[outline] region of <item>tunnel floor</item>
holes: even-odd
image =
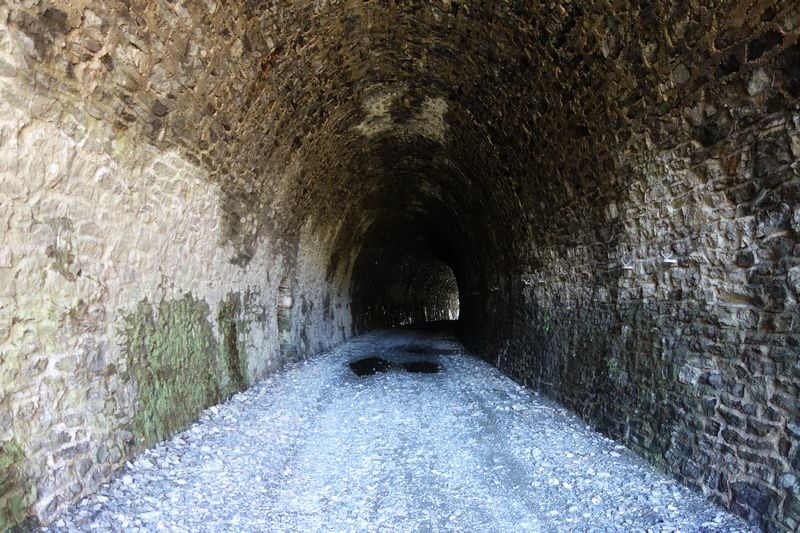
[[[369,334],[352,340],[327,354],[290,367],[219,406],[208,409],[198,422],[171,440],[143,453],[95,495],[84,500],[47,530],[206,531],[751,531],[744,523],[654,469],[630,451],[595,432],[563,408],[512,382],[486,363],[468,355],[453,338],[442,333],[404,330]],[[376,356],[392,363],[385,371],[359,377],[349,367],[350,361]],[[401,366],[418,360],[439,364],[439,373],[406,372]]]

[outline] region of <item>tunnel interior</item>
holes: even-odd
[[[366,233],[365,242],[355,263],[351,291],[355,332],[364,332],[381,328],[416,325],[440,321],[453,321],[458,319],[460,302],[458,280],[451,265],[457,252],[446,236],[432,235],[433,231],[439,234],[442,220],[423,218],[421,222],[408,219],[407,215],[400,214],[374,224]],[[446,219],[447,213],[437,215]]]
[[[0,498],[0,525],[32,515],[46,523],[112,475],[126,459],[196,418],[202,410],[295,360],[321,352],[355,334],[379,328],[457,318],[466,346],[513,378],[562,402],[590,423],[712,499],[765,527],[791,529],[800,523],[799,299],[800,295],[800,10],[795,2],[469,1],[190,1],[110,0],[12,2],[0,6],[0,158],[2,205],[0,324],[0,462],[13,482]]]

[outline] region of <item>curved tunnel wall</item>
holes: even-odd
[[[562,400],[592,423],[718,501],[771,527],[790,529],[800,521],[797,330],[800,124],[800,12],[794,2],[728,2],[689,8],[684,2],[362,2],[177,2],[89,0],[82,2],[8,2],[0,8],[0,150],[3,232],[0,250],[0,384],[0,440],[13,488],[0,497],[0,517],[15,519],[29,511],[45,521],[103,481],[131,454],[177,429],[162,420],[190,421],[202,407],[226,397],[293,358],[321,350],[382,319],[364,315],[368,256],[393,241],[451,265],[459,284],[462,330],[469,345],[514,378]],[[198,392],[177,381],[176,395],[161,402],[151,385],[176,365],[188,365],[204,385]]]

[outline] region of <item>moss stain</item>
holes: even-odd
[[[245,348],[238,335],[246,326],[239,317],[241,316],[241,297],[235,293],[229,293],[225,300],[220,304],[217,319],[221,337],[220,350],[220,360],[224,365],[228,383],[222,393],[227,397],[246,388],[246,365]]]
[[[219,314],[222,342],[218,343],[214,336],[208,304],[187,293],[182,299],[161,302],[156,313],[149,301],[143,300],[134,312],[125,317],[122,330],[123,349],[127,359],[129,378],[134,380],[137,386],[137,404],[131,430],[135,436],[138,447],[149,447],[169,437],[195,420],[203,409],[224,399],[244,387],[242,358],[243,352],[237,338],[235,315],[238,311],[238,296],[231,296],[221,305]]]
[[[6,531],[22,523],[27,517],[30,507],[36,499],[36,488],[27,484],[22,467],[26,459],[21,446],[14,440],[9,441],[0,443],[0,531]]]

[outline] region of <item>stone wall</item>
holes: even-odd
[[[340,328],[317,328],[309,344],[291,331],[287,341],[300,349],[281,350],[278,323],[280,281],[289,279],[298,297],[322,310],[324,297],[316,280],[325,279],[326,263],[314,255],[296,270],[296,248],[265,232],[242,239],[231,233],[231,227],[248,221],[231,219],[230,200],[205,166],[179,149],[142,135],[137,128],[122,129],[96,95],[83,102],[66,76],[63,81],[40,70],[48,39],[63,40],[60,32],[23,33],[6,6],[0,9],[0,262],[0,531],[32,514],[44,523],[105,481],[134,454],[190,424],[206,406],[222,401],[280,366],[288,359],[326,348],[350,334],[347,310],[338,305],[326,319]],[[107,23],[87,10],[79,21],[107,28]],[[46,11],[39,23],[66,24],[55,11]],[[97,64],[87,61],[86,69],[105,65],[98,47]],[[119,55],[115,72],[121,75]]]
[[[498,364],[513,376],[558,398],[601,429],[712,498],[767,528],[795,530],[800,519],[797,478],[800,443],[797,430],[800,369],[797,354],[798,315],[796,278],[798,235],[793,213],[800,212],[797,163],[799,131],[792,114],[773,117],[705,159],[691,150],[643,160],[631,168],[638,178],[623,198],[607,206],[606,225],[619,228],[610,244],[588,234],[580,247],[544,249],[546,268],[526,274],[515,286],[520,313],[516,318],[517,335]]]
[[[800,9],[793,0],[711,2],[559,0],[555,2],[298,0],[291,2],[108,0],[9,2],[0,7],[1,204],[0,299],[0,428],[0,472],[15,481],[0,501],[5,516],[17,517],[29,502],[44,521],[106,477],[125,457],[176,428],[158,422],[168,416],[186,423],[202,405],[215,402],[293,357],[322,349],[358,328],[380,324],[390,313],[362,320],[376,276],[366,265],[378,258],[433,257],[451,267],[458,281],[462,329],[468,345],[517,379],[558,397],[602,429],[734,510],[774,529],[793,529],[798,519],[797,351],[798,131]],[[205,385],[192,391],[171,370],[178,361]],[[173,384],[166,399],[157,385],[162,379]]]
[[[710,33],[727,72],[714,79],[690,66],[681,82],[696,85],[673,96],[681,103],[666,99],[656,123],[643,122],[641,131],[614,154],[608,169],[595,167],[598,186],[582,193],[565,179],[568,201],[560,204],[547,235],[534,234],[533,243],[519,261],[528,267],[500,282],[497,300],[483,297],[502,314],[500,331],[485,355],[513,377],[564,402],[596,426],[711,498],[769,530],[793,531],[800,527],[800,434],[798,430],[800,379],[797,270],[800,263],[800,195],[800,112],[797,74],[798,44],[778,48],[776,43],[793,42],[799,20],[796,10],[778,18],[769,10],[740,33],[748,42],[723,42],[724,31],[701,26],[697,31]],[[588,213],[596,222],[584,224]]]
[[[274,300],[275,287],[264,278],[272,267],[271,278],[281,278],[269,258],[269,243],[264,243],[262,255],[247,269],[231,264],[232,249],[218,244],[220,191],[206,180],[203,171],[173,152],[161,153],[142,145],[134,154],[115,144],[101,122],[63,105],[15,77],[2,79],[0,146],[3,233],[0,247],[2,286],[0,313],[1,442],[15,442],[23,454],[14,460],[25,479],[24,498],[45,521],[77,498],[91,491],[136,451],[150,445],[191,420],[204,407],[229,395],[275,366],[274,313],[266,303]],[[185,387],[207,386],[197,399],[170,398],[166,401],[187,410],[182,417],[170,412],[148,413],[149,404],[160,403],[150,388],[179,379],[196,379]],[[226,363],[226,334],[238,349],[239,375],[216,371]],[[199,375],[175,375],[187,357]],[[0,507],[1,511],[19,497],[14,488]],[[222,315],[237,326],[220,331]],[[146,359],[151,353],[159,353],[158,365]],[[231,297],[240,303],[223,310]]]

